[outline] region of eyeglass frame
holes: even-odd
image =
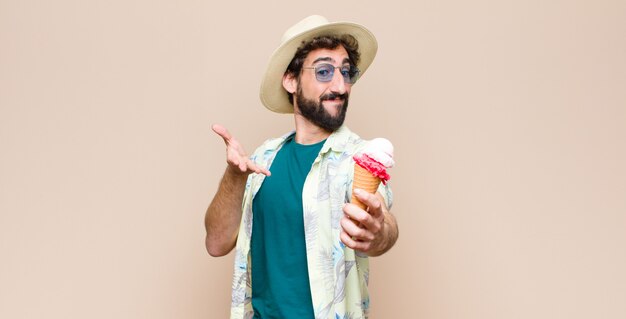
[[[322,83],[326,83],[331,82],[334,76],[335,69],[340,69],[340,73],[343,77],[344,83],[352,85],[356,83],[360,76],[360,70],[356,66],[351,64],[349,65],[335,66],[329,63],[320,63],[316,65],[309,67],[302,67],[302,69],[312,69],[316,71],[314,72],[316,80]],[[319,78],[323,75],[318,75],[317,70],[321,67],[327,67],[330,72],[329,78],[326,81]],[[341,72],[343,68],[348,68],[348,73],[351,69],[355,71],[355,75],[353,76],[354,80],[351,80],[349,74],[345,75]]]

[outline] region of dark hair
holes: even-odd
[[[310,52],[319,49],[335,49],[341,44],[347,52],[351,65],[357,65],[360,59],[360,54],[358,50],[358,41],[351,35],[345,34],[340,36],[330,35],[318,36],[307,42],[303,41],[301,45],[297,50],[287,69],[284,74],[298,78],[303,66],[304,61]],[[293,95],[288,92],[290,104],[293,104]]]

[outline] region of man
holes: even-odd
[[[360,74],[365,72],[373,60],[378,45],[373,35],[362,26],[351,23],[330,23],[322,16],[309,16],[286,31],[280,47],[274,52],[261,85],[261,101],[270,110],[281,113],[294,113],[295,131],[280,138],[267,140],[250,158],[235,138],[222,126],[214,125],[213,130],[224,139],[227,150],[227,167],[216,194],[207,211],[205,219],[207,251],[213,256],[225,256],[236,246],[232,299],[231,318],[367,318],[369,307],[367,284],[369,276],[368,256],[381,255],[393,246],[398,236],[397,223],[387,208],[391,206],[391,189],[381,184],[376,195],[357,190],[354,195],[368,207],[364,210],[349,203],[353,172],[352,156],[368,143],[343,126],[351,89]]]

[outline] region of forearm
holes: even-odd
[[[237,234],[241,219],[242,211],[242,202],[247,178],[247,174],[238,173],[229,166],[228,166],[221,181],[217,192],[207,210],[205,217],[205,226],[207,234],[206,239],[206,248],[210,255],[215,256],[222,256],[228,254],[235,245]]]

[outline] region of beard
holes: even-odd
[[[303,96],[301,88],[298,86],[295,98],[296,98],[298,108],[302,116],[312,123],[328,132],[333,132],[340,128],[343,124],[347,112],[349,93],[339,94],[330,94],[322,95],[317,102],[313,100],[307,99]],[[329,113],[323,106],[323,101],[329,100],[333,100],[335,99],[339,99],[343,100],[343,104],[338,106],[337,114],[334,116]]]

